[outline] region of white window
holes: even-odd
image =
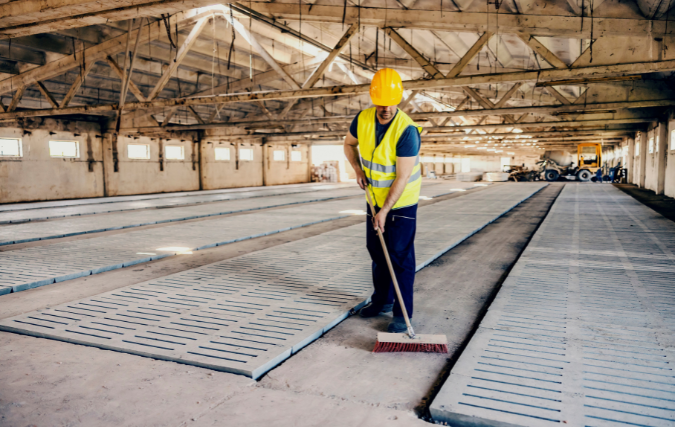
[[[240,148],[239,151],[239,159],[243,161],[252,161],[253,159],[253,149],[251,148]]]
[[[184,146],[168,145],[166,146],[165,147],[165,156],[167,160],[183,160],[184,158]]]
[[[302,161],[302,152],[300,151],[291,151],[291,161],[297,162]]]
[[[217,147],[213,150],[215,150],[215,160],[220,161],[229,161],[230,159],[230,147]]]
[[[511,158],[509,157],[502,157],[500,158],[500,162],[501,170],[504,171],[505,169],[505,167],[509,167],[511,164]]]
[[[150,148],[149,144],[129,144],[127,147],[127,154],[129,159],[146,159],[144,160],[150,159]]]
[[[50,155],[52,157],[75,158],[79,158],[79,143],[76,141],[49,141],[49,145]]]
[[[639,142],[635,142],[635,156],[639,156],[640,152],[640,144]]]
[[[655,153],[654,152],[654,138],[649,138],[648,145],[649,154]]]
[[[276,161],[284,161],[285,159],[285,151],[281,150],[274,150],[273,153],[273,160]]]
[[[22,141],[19,139],[8,139],[0,138],[0,157],[22,157]]]
[[[659,138],[658,134],[655,138],[655,152],[658,153],[659,151]]]
[[[470,158],[462,158],[461,161],[461,172],[471,172],[471,165]]]

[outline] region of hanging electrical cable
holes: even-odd
[[[211,87],[212,95],[216,95],[214,90],[215,86],[215,60],[217,48],[216,37],[216,19],[215,12],[212,16],[212,43],[213,47],[212,54],[212,58],[211,81]]]
[[[379,57],[378,59],[379,53],[379,28],[375,27],[376,34],[375,43],[375,68],[379,70]]]
[[[232,56],[234,52],[236,36],[236,34],[233,23],[234,22],[232,9],[230,7],[230,19],[229,24],[231,28],[232,34],[232,38],[228,54],[227,70],[230,70],[231,60]],[[228,80],[228,86],[229,84],[229,78]]]
[[[591,17],[591,21],[590,40],[591,44],[589,48],[590,50],[590,59],[589,63],[593,63],[593,46],[594,42],[593,41],[594,21],[593,17],[594,9],[593,5],[594,1],[595,0],[590,0]]]
[[[252,51],[253,47],[249,40],[249,78],[252,84],[253,80],[252,59]],[[249,16],[249,34],[252,34],[252,26],[253,18]],[[249,9],[251,6],[251,1],[249,1]]]

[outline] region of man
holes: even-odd
[[[355,171],[358,185],[370,193],[377,212],[370,225],[367,221],[367,247],[371,257],[374,289],[370,304],[361,310],[360,315],[365,318],[393,311],[393,321],[389,324],[388,331],[394,333],[405,332],[407,329],[399,303],[395,296],[392,281],[377,232],[378,228],[382,230],[408,315],[413,317],[413,286],[416,267],[414,245],[417,209],[421,184],[419,157],[421,129],[402,111],[397,108],[402,99],[403,88],[400,76],[394,69],[382,69],[375,74],[371,83],[370,96],[375,107],[361,111],[355,118],[345,139],[344,152]]]

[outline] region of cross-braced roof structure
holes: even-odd
[[[231,136],[259,136],[273,142],[323,143],[341,141],[355,113],[371,105],[367,88],[375,71],[387,66],[399,71],[407,91],[400,107],[425,128],[422,137],[424,152],[473,153],[488,146],[531,153],[546,149],[570,148],[579,142],[600,141],[611,146],[644,127],[675,102],[671,74],[675,67],[672,10],[668,1],[570,0],[541,1],[527,0],[333,0],[218,3],[212,0],[95,2],[91,1],[19,0],[0,2],[0,121],[13,121],[52,116],[90,118],[107,123],[107,127],[121,134],[164,135],[178,132],[215,131]]]

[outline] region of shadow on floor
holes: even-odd
[[[618,188],[631,196],[640,202],[672,221],[675,221],[675,199],[664,195],[657,195],[654,191],[640,188],[633,184],[613,184]]]

